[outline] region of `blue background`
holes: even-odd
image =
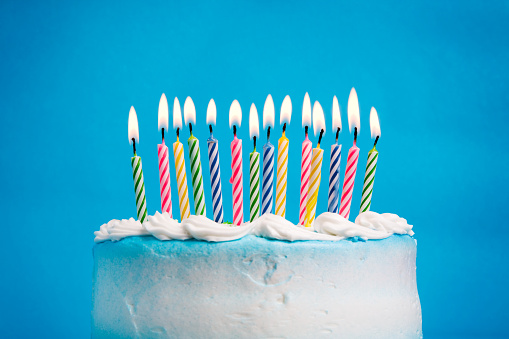
[[[338,96],[343,124],[347,127],[346,105],[351,86],[358,91],[361,112],[360,159],[351,217],[357,215],[367,153],[372,146],[369,130],[369,109],[375,105],[380,117],[382,133],[378,148],[380,152],[372,206],[373,211],[398,213],[412,223],[419,243],[418,274],[425,337],[509,337],[507,228],[508,150],[509,1],[418,1],[370,1],[254,2],[117,1],[106,4],[101,1],[28,3],[4,0],[0,5],[0,100],[2,244],[0,248],[1,275],[0,332],[3,337],[90,337],[91,284],[93,232],[110,219],[136,217],[127,129],[129,107],[135,105],[140,127],[138,154],[142,157],[149,214],[160,209],[157,157],[157,109],[160,96],[164,91],[171,102],[176,95],[182,103],[189,94],[197,107],[195,134],[201,142],[208,215],[212,215],[205,143],[208,133],[205,118],[208,100],[214,97],[219,111],[215,136],[219,137],[225,218],[231,220],[231,200],[228,107],[234,98],[240,101],[244,116],[239,133],[244,142],[244,160],[252,148],[248,132],[248,108],[253,101],[261,114],[267,93],[273,96],[277,112],[273,143],[280,135],[278,111],[285,95],[291,95],[294,109],[289,132],[290,156],[287,217],[296,223],[298,216],[302,99],[306,91],[323,106],[329,128],[322,144],[328,150],[334,138],[330,128],[333,94]],[[346,129],[339,137],[343,145],[342,178],[353,136]],[[317,213],[325,211],[328,175],[323,175]],[[178,215],[173,155],[170,159],[174,214]],[[174,132],[167,134],[167,144],[175,140]],[[190,134],[186,128],[182,134],[185,140]],[[328,171],[327,155],[322,166]]]

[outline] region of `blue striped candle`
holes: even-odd
[[[221,179],[219,161],[218,144],[218,140],[213,137],[212,133],[212,129],[210,127],[211,131],[210,137],[207,140],[209,161],[210,175],[212,198],[213,211],[214,217],[214,221],[218,223],[223,223],[224,219],[223,212],[222,191],[221,186]]]
[[[273,195],[274,166],[274,146],[268,141],[263,147],[263,172],[262,195],[262,214],[272,213]]]
[[[338,145],[337,140],[335,144],[331,146],[330,163],[329,185],[328,200],[328,212],[337,213],[339,212],[338,208],[339,196],[339,180],[340,172],[341,150],[341,145]]]

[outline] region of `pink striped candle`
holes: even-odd
[[[306,220],[306,210],[309,181],[311,166],[312,142],[308,139],[307,126],[306,125],[306,130],[305,139],[302,144],[301,172],[300,202],[299,224],[304,225]]]
[[[353,190],[359,154],[360,149],[357,147],[355,141],[354,144],[349,150],[346,170],[342,194],[339,214],[348,220],[349,216]]]
[[[169,164],[168,148],[165,144],[164,139],[164,135],[165,127],[168,131],[168,114],[169,116],[167,99],[164,93],[163,93],[160,100],[158,114],[158,127],[162,134],[162,143],[158,145],[159,174],[161,202],[161,209],[162,213],[167,212],[172,219],[172,212],[171,191],[170,187]]]
[[[356,145],[357,138],[357,134],[360,130],[360,117],[358,100],[356,91],[352,87],[348,102],[348,118],[350,131],[354,130],[354,139],[353,146],[349,149],[342,194],[339,212],[340,215],[347,219],[349,218],[352,197],[359,154],[359,149]]]
[[[231,169],[232,167],[232,176],[230,182],[233,186],[233,224],[237,225],[241,225],[243,222],[243,188],[242,181],[243,177],[242,168],[242,140],[238,139],[236,135],[236,129],[234,125],[234,139],[231,144],[232,160]]]
[[[236,129],[241,123],[241,108],[238,101],[234,100],[230,108],[230,112],[229,117],[230,127],[233,127],[234,139],[231,143],[232,164],[231,162],[232,176],[229,181],[232,185],[233,197],[233,224],[238,226],[243,223],[243,184],[242,161],[242,140],[238,139],[236,133]]]
[[[302,109],[302,125],[305,129],[305,139],[302,144],[301,169],[301,176],[300,199],[299,220],[299,224],[304,225],[306,221],[306,208],[308,201],[309,179],[310,178],[312,154],[312,143],[308,137],[308,129],[311,125],[311,104],[309,94],[305,93]]]
[[[161,202],[161,209],[163,213],[166,212],[169,214],[170,218],[173,218],[172,214],[172,210],[171,191],[170,184],[169,163],[168,148],[165,144],[163,138],[162,144],[158,144],[159,173],[160,186]]]

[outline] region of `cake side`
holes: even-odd
[[[92,332],[93,338],[132,337],[162,338],[179,337],[237,338],[256,337],[286,337],[297,338],[324,337],[373,338],[422,338],[422,317],[416,282],[416,242],[411,237],[395,235],[383,240],[357,242],[300,241],[291,243],[248,235],[236,241],[212,243],[194,240],[180,241],[159,241],[152,237],[130,237],[116,243],[108,241],[94,245]]]

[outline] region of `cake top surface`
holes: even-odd
[[[369,211],[361,214],[352,222],[335,213],[326,212],[317,217],[314,222],[313,227],[307,228],[300,225],[296,225],[281,217],[273,214],[265,214],[251,222],[247,222],[239,226],[217,223],[204,216],[191,216],[180,223],[165,213],[156,212],[154,216],[150,216],[143,224],[132,218],[119,220],[115,219],[101,226],[99,231],[94,232],[96,243],[107,241],[118,241],[124,238],[134,236],[152,236],[162,241],[171,240],[184,240],[193,239],[214,242],[230,241],[239,239],[249,235],[253,235],[270,239],[288,241],[303,241],[307,240],[334,241],[349,239],[367,241],[387,238],[394,234],[404,234],[413,235],[412,226],[408,224],[406,220],[394,214],[387,213],[381,214]]]

